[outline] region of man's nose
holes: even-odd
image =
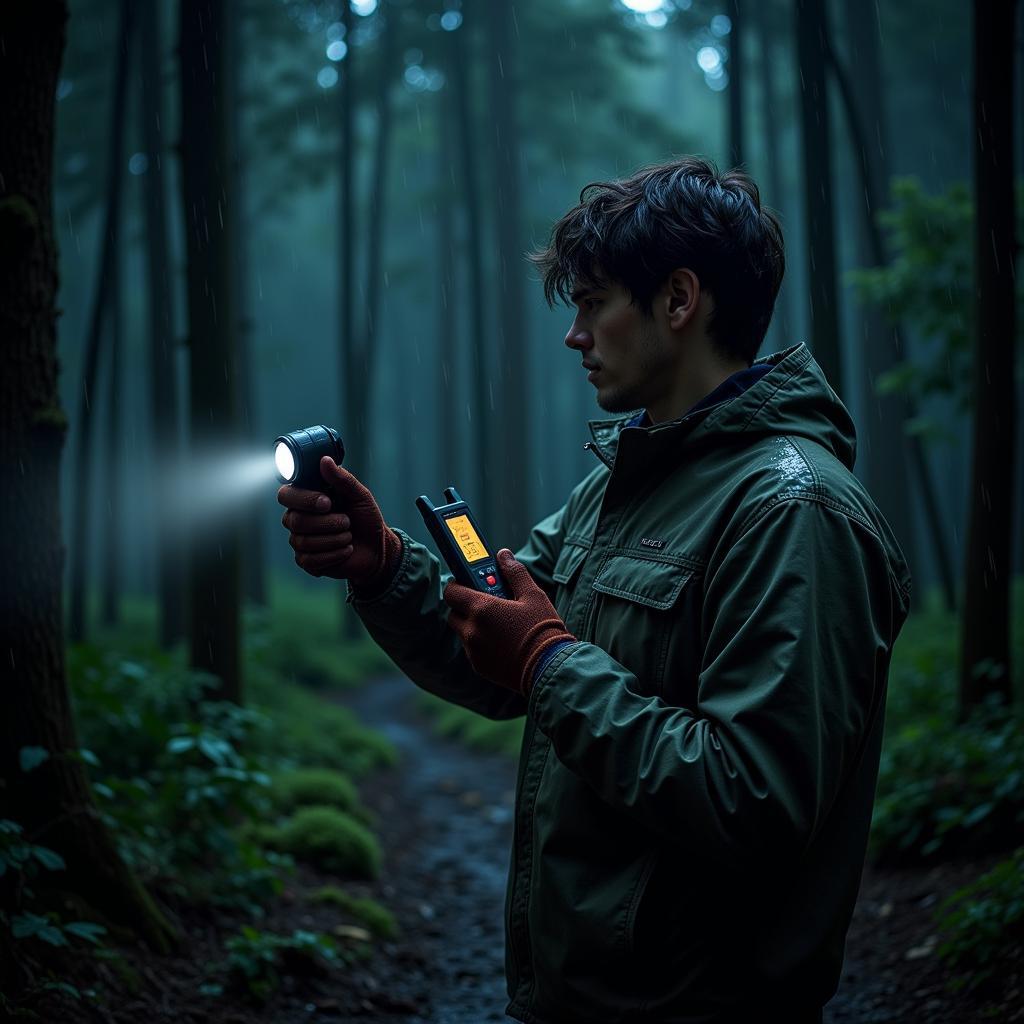
[[[591,333],[580,325],[578,320],[574,320],[565,337],[565,342],[566,346],[572,349],[586,350],[592,347],[593,343],[593,338]]]

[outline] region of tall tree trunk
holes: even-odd
[[[463,211],[466,219],[466,235],[470,293],[468,305],[469,316],[470,387],[465,409],[466,417],[465,426],[472,440],[471,453],[475,467],[474,507],[484,523],[494,524],[499,495],[487,487],[487,469],[492,451],[492,428],[494,421],[487,399],[489,385],[486,365],[485,286],[481,204],[478,184],[477,157],[479,141],[473,127],[469,74],[471,47],[464,45],[470,24],[465,20],[461,27],[447,34],[450,41],[449,61],[452,78],[451,101],[454,105]]]
[[[973,11],[974,151],[976,306],[972,460],[960,674],[960,708],[963,715],[990,693],[998,693],[1009,702],[1013,696],[1010,656],[1010,572],[1013,481],[1008,468],[1015,466],[1015,354],[1016,350],[1015,261],[1017,250],[1014,180],[1013,91],[1006,84],[1013,81],[1015,24],[1014,0],[974,0]]]
[[[378,15],[384,20],[378,57],[376,92],[377,124],[368,209],[366,275],[363,331],[357,364],[360,386],[356,394],[355,414],[359,455],[368,473],[372,478],[373,464],[373,446],[367,443],[381,337],[380,333],[381,303],[384,280],[384,244],[387,232],[390,167],[393,141],[392,127],[394,108],[393,92],[394,78],[397,67],[401,14],[396,7],[387,12],[382,3]]]
[[[840,353],[832,190],[828,98],[825,81],[825,64],[826,16],[824,0],[796,0],[796,30],[801,113],[805,211],[809,261],[808,276],[811,307],[811,337],[814,356],[834,390],[843,395]]]
[[[905,441],[910,466],[916,479],[947,608],[952,611],[956,608],[956,589],[952,557],[934,482],[921,439],[904,433],[903,424],[917,415],[915,404],[906,396],[893,396],[895,410],[886,421],[891,434],[882,434],[883,438],[900,437]],[[877,169],[872,158],[874,147],[869,143],[850,80],[829,42],[829,37],[825,36],[828,63],[837,81],[857,166],[866,214],[881,208],[883,193],[879,191],[879,182],[885,178]],[[871,261],[875,266],[885,266],[890,261],[875,217],[868,215],[860,221],[870,247]],[[901,358],[905,348],[899,324],[892,329],[892,349],[872,352],[871,359],[877,358],[877,373]],[[879,475],[877,486],[881,488],[878,493],[899,485]],[[901,528],[914,532],[908,522]],[[893,521],[894,530],[900,523]]]
[[[435,224],[437,228],[438,302],[439,380],[437,385],[441,460],[440,472],[446,485],[458,486],[460,440],[457,377],[456,370],[459,350],[456,334],[456,292],[454,248],[454,169],[452,159],[451,109],[447,96],[441,95],[437,103],[436,188]]]
[[[198,463],[224,450],[237,440],[237,323],[232,288],[236,208],[231,190],[231,140],[225,60],[226,0],[198,0],[181,4],[182,178],[186,225],[192,458]],[[221,681],[219,697],[242,703],[239,624],[239,536],[236,524],[223,514],[209,517],[190,537],[190,630],[191,666],[215,674]]]
[[[389,14],[382,3],[376,16],[382,19],[376,88],[377,123],[367,224],[367,256],[365,269],[364,318],[361,342],[353,345],[350,379],[354,388],[348,410],[352,422],[346,428],[353,443],[346,442],[346,462],[353,449],[356,457],[356,475],[362,475],[373,490],[373,449],[368,440],[380,339],[381,298],[384,273],[383,247],[386,236],[388,189],[392,143],[393,98],[392,94],[399,42],[401,12],[393,7]],[[366,633],[357,615],[349,611],[343,618],[343,638],[353,639]],[[352,54],[351,46],[345,59]]]
[[[243,35],[245,16],[241,0],[234,0],[230,8],[234,30],[226,39],[228,74],[228,108],[234,145],[231,167],[231,188],[237,215],[234,222],[233,294],[235,298],[240,436],[242,449],[251,448],[258,423],[255,393],[252,338],[253,320],[249,287],[249,254],[250,236],[246,211],[246,160],[241,126],[243,103],[244,44]],[[263,521],[264,503],[260,500],[249,501],[243,511],[242,541],[244,546],[242,590],[249,601],[260,606],[266,605],[266,572]]]
[[[347,452],[352,449],[363,452],[366,437],[363,427],[354,414],[362,381],[358,375],[354,331],[354,288],[357,269],[354,258],[356,230],[354,211],[355,163],[353,120],[356,108],[357,90],[355,57],[356,49],[352,44],[353,15],[350,2],[341,5],[341,17],[347,49],[341,68],[341,78],[338,89],[339,147],[338,245],[339,303],[338,313],[340,384],[339,393],[342,397],[338,428],[344,440]],[[339,592],[342,638],[351,641],[365,634],[365,627],[346,599],[346,592],[342,588]]]
[[[0,589],[0,680],[4,709],[0,722],[0,815],[22,824],[29,840],[54,849],[64,857],[68,870],[58,876],[61,886],[81,894],[103,917],[136,930],[156,948],[167,948],[175,934],[121,858],[94,805],[77,745],[66,681],[62,615],[63,546],[61,540],[60,456],[67,424],[59,401],[56,335],[57,250],[53,226],[52,182],[55,91],[65,41],[66,3],[48,0],[33,4],[8,4],[0,8],[0,181],[0,311],[4,371],[0,376],[0,545],[3,585]],[[26,746],[43,747],[49,758],[29,773],[20,770],[19,751]]]
[[[728,90],[730,163],[732,167],[740,167],[744,161],[744,112],[743,103],[744,59],[742,49],[743,32],[745,28],[741,6],[743,0],[728,0],[728,11],[731,23],[731,30],[729,35]]]
[[[518,29],[511,0],[494,0],[486,6],[490,56],[488,63],[490,106],[493,118],[493,167],[498,277],[495,291],[497,316],[495,322],[498,347],[497,380],[493,382],[493,400],[483,413],[501,425],[502,450],[489,453],[490,478],[483,481],[485,489],[503,495],[495,525],[487,524],[496,545],[514,549],[525,541],[529,527],[531,477],[527,468],[530,414],[528,364],[529,342],[524,289],[525,277],[524,252],[520,231],[523,220],[520,197],[519,132],[517,121],[517,68],[516,45]]]
[[[877,308],[864,306],[857,316],[861,327],[862,357],[856,361],[863,371],[865,396],[864,421],[868,452],[865,481],[906,552],[914,577],[920,580],[922,561],[915,542],[909,484],[909,464],[903,416],[906,410],[899,396],[877,394],[874,382],[901,358],[898,335]],[[888,155],[889,142],[885,99],[882,86],[878,14],[873,2],[860,7],[842,5],[851,64],[859,69],[853,84],[859,123],[871,132],[862,138],[850,134],[851,149],[862,149],[855,162],[870,179],[870,188],[852,191],[857,211],[854,223],[857,264],[864,266],[878,265],[878,255],[872,241],[872,227],[877,210],[873,203],[886,195],[890,174]]]
[[[92,439],[95,425],[93,401],[97,393],[98,368],[104,321],[108,312],[110,283],[113,273],[119,239],[120,200],[123,166],[126,85],[135,7],[129,0],[121,0],[119,20],[117,58],[114,75],[114,94],[108,139],[107,203],[104,221],[102,249],[91,309],[83,374],[83,388],[74,441],[73,488],[75,515],[72,519],[70,563],[70,614],[69,633],[73,643],[85,639],[88,563],[93,502],[92,497],[94,444]]]
[[[149,392],[153,451],[151,492],[157,497],[151,510],[156,554],[160,644],[167,649],[184,634],[184,578],[181,568],[181,542],[169,504],[170,481],[180,478],[181,454],[178,425],[178,394],[164,168],[165,147],[163,133],[164,120],[161,70],[164,65],[163,35],[158,6],[152,2],[139,5],[141,37],[147,41],[147,58],[142,61],[141,129],[148,166],[144,181],[146,241],[147,306],[149,341]]]
[[[123,378],[122,366],[124,305],[123,300],[123,275],[125,263],[121,245],[116,250],[110,284],[108,318],[108,328],[110,332],[107,399],[107,452],[103,473],[105,484],[105,507],[102,521],[100,550],[102,592],[101,621],[108,626],[114,626],[119,620],[120,583],[122,546],[122,488],[123,462],[126,451],[123,435],[121,402]]]
[[[779,156],[780,120],[778,116],[778,103],[775,76],[776,35],[770,12],[762,2],[753,5],[753,13],[760,42],[759,73],[762,131],[768,185],[771,195],[768,205],[775,209],[781,209],[785,191],[782,179]],[[795,326],[792,291],[785,281],[778,296],[773,323],[781,322],[781,347],[791,344]]]

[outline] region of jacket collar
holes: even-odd
[[[761,358],[757,361],[772,367],[737,396],[733,387],[721,401],[713,401],[718,388],[682,417],[650,426],[639,426],[646,418],[643,410],[612,419],[587,421],[593,440],[585,445],[611,470],[618,448],[624,436],[644,434],[645,461],[670,455],[691,438],[695,441],[723,433],[746,432],[752,438],[765,434],[794,433],[809,437],[828,448],[851,469],[855,458],[856,436],[852,420],[803,342]]]

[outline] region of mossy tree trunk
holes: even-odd
[[[53,225],[52,181],[55,91],[65,40],[67,6],[59,0],[30,4],[8,4],[0,8],[0,93],[4,98],[0,120],[0,311],[4,372],[0,376],[0,564],[4,576],[0,594],[0,682],[3,706],[0,735],[0,816],[18,821],[33,841],[56,850],[65,858],[67,870],[53,880],[84,897],[107,920],[133,929],[157,948],[167,948],[175,933],[118,854],[111,836],[99,818],[81,762],[72,756],[77,744],[66,681],[63,633],[60,461],[66,426],[58,395],[56,340],[57,253]],[[28,773],[21,770],[18,751],[27,746],[43,747],[49,759]]]

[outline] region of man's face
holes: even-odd
[[[619,413],[647,407],[658,401],[675,377],[678,348],[659,330],[657,320],[644,315],[639,308],[631,305],[629,292],[617,283],[594,285],[579,283],[571,297],[577,313],[564,341],[569,348],[579,350],[585,367],[597,367],[590,379],[597,391],[597,404],[606,412]]]

